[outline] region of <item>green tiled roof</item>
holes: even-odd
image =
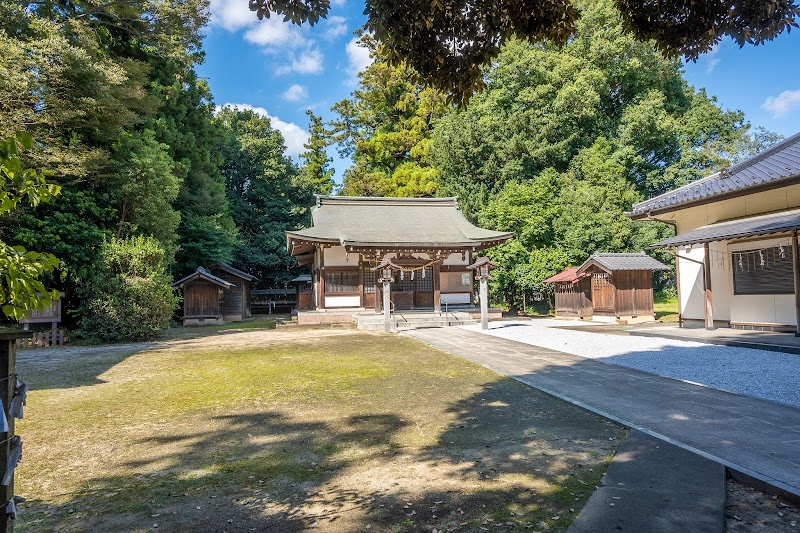
[[[317,206],[312,208],[312,227],[301,230],[286,232],[290,247],[292,240],[310,242],[336,243],[346,246],[458,246],[484,248],[509,239],[514,234],[483,229],[475,226],[467,220],[458,208],[456,198],[384,198],[323,196],[318,198]]]

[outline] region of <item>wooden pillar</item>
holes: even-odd
[[[675,258],[676,286],[676,291],[678,303],[678,320],[679,328],[683,328],[682,303],[681,297],[680,268],[680,258],[676,250],[674,254]]]
[[[321,310],[325,310],[325,292],[324,251],[324,247],[319,247],[319,259],[318,274],[319,278],[318,283],[318,288],[317,309]]]
[[[375,277],[374,275],[375,285],[375,293],[374,304],[376,313],[381,313],[381,300],[382,302],[381,293],[381,284],[379,280],[379,271],[375,271]]]
[[[358,281],[359,287],[359,296],[360,300],[359,307],[364,309],[365,305],[364,278],[364,267],[363,263],[359,261]]]
[[[708,330],[714,330],[713,310],[712,291],[710,256],[710,250],[709,243],[704,243],[704,250],[705,255],[704,262],[704,273],[703,277],[704,285],[705,315],[705,328]]]
[[[8,416],[8,410],[15,391],[16,381],[14,374],[16,373],[16,339],[32,337],[32,333],[15,332],[13,333],[0,333],[0,400],[8,421],[9,431],[5,433],[0,433],[0,440],[5,441],[0,447],[0,471],[4,474],[8,465],[8,460],[11,448],[11,439],[15,434],[15,418]],[[14,481],[13,476],[8,486],[0,486],[0,505],[4,516],[0,521],[0,533],[13,533],[14,522],[5,512],[6,503],[14,496]]]
[[[798,244],[798,231],[794,230],[792,234],[792,244],[793,274],[795,298],[796,320],[796,329],[795,336],[800,338],[800,250]]]
[[[433,298],[434,312],[439,313],[441,312],[441,304],[440,271],[441,273],[440,263],[436,262],[432,268],[432,272],[433,280],[432,278],[433,288]]]

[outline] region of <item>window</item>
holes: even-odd
[[[365,266],[364,269],[364,292],[371,294],[375,292],[376,276],[376,271],[371,270],[371,267]]]
[[[787,245],[757,250],[736,251],[732,253],[732,264],[734,287],[734,294],[741,295],[772,294],[794,294],[792,255],[792,247]]]
[[[358,278],[358,271],[325,271],[325,293],[358,293],[359,289]]]

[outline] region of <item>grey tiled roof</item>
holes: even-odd
[[[213,265],[208,269],[211,270],[220,269],[240,278],[244,279],[248,281],[253,281],[258,279],[257,277],[231,266],[226,263],[219,262]]]
[[[227,289],[234,287],[236,285],[225,280],[213,275],[204,268],[199,266],[196,271],[189,275],[173,283],[172,282],[172,287],[178,287],[188,282],[198,278],[203,279]]]
[[[779,186],[785,181],[800,178],[800,132],[757,155],[712,175],[650,199],[634,205],[628,215],[632,218],[641,218],[650,213],[656,214],[670,211],[686,206],[708,203],[722,197],[746,193],[749,188]]]
[[[648,270],[652,271],[669,270],[668,266],[642,252],[640,253],[597,253],[593,255],[577,269],[576,274],[581,275],[589,266],[596,265],[608,272],[627,270]]]
[[[380,198],[319,196],[318,205],[312,209],[312,228],[287,232],[287,240],[337,243],[346,246],[425,246],[473,246],[478,247],[487,242],[503,242],[514,235],[510,233],[494,231],[476,227],[467,220],[458,208],[455,198]]]
[[[780,233],[800,228],[800,210],[787,211],[711,224],[659,242],[648,248],[663,248],[749,237]]]

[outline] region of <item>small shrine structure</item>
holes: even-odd
[[[668,266],[643,253],[596,253],[579,267],[571,267],[543,281],[555,284],[555,298],[556,316],[584,318],[601,321],[614,321],[628,323],[650,322],[655,319],[654,310],[652,275],[654,271],[670,270]]]
[[[251,285],[255,277],[223,263],[218,263],[208,268],[198,267],[195,272],[173,283],[172,287],[184,287],[183,308],[183,325],[202,325],[246,320],[251,317]]]

